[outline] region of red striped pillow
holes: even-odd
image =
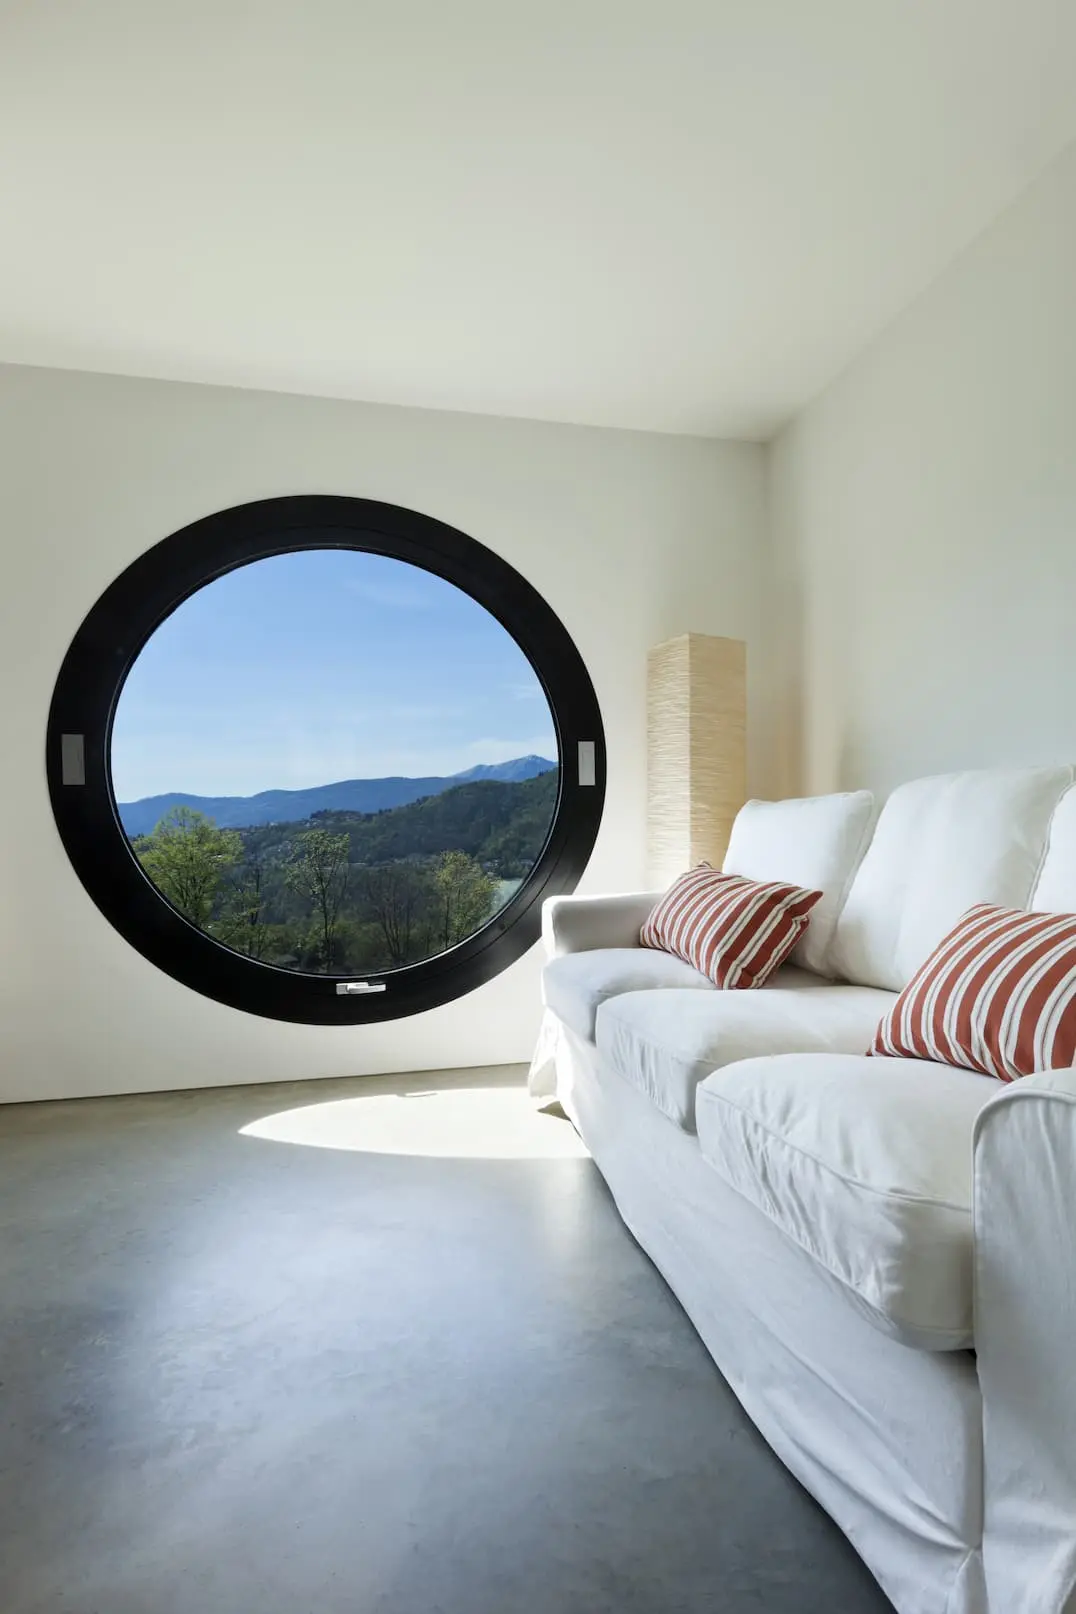
[[[1052,1067],[1068,1067],[1076,1063],[1076,915],[1035,913],[978,904],[967,912],[908,984],[877,1029],[870,1053],[912,1057],[963,1067],[1009,1081]]]
[[[723,989],[759,988],[791,952],[808,923],[810,911],[823,894],[776,882],[757,882],[740,876],[726,875],[704,864],[679,877],[657,904],[640,931],[641,945],[670,952],[688,962]]]

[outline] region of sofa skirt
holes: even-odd
[[[982,1569],[982,1404],[974,1359],[969,1352],[934,1353],[913,1349],[881,1334],[851,1305],[837,1282],[705,1164],[693,1134],[686,1133],[602,1062],[593,1046],[547,1015],[533,1086],[537,1096],[547,1096],[554,1072],[556,1096],[577,1127],[612,1192],[624,1222],[669,1283],[733,1391],[775,1452],[846,1534],[901,1614],[989,1614]]]

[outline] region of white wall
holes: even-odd
[[[867,784],[884,788],[913,775],[968,766],[1076,760],[1076,148],[1071,149],[775,442],[771,451],[771,521],[775,571],[776,781],[785,792]]]
[[[539,1020],[536,951],[467,1000],[389,1025],[345,1029],[295,1026],[248,1017],[199,997],[160,973],[127,946],[96,912],[69,866],[53,825],[44,779],[44,734],[52,685],[65,649],[81,618],[113,576],[153,542],[205,513],[251,499],[296,492],[359,494],[408,505],[453,523],[502,554],[543,592],[579,644],[597,688],[606,726],[610,770],[605,821],[583,889],[624,889],[644,881],[645,653],[652,643],[687,630],[746,637],[754,676],[752,788],[767,790],[767,720],[760,669],[764,502],[763,451],[756,446],[331,402],[288,396],[0,366],[0,688],[0,1100],[44,1098],[525,1060]]]

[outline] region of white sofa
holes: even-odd
[[[866,794],[747,806],[737,821],[725,868],[822,888],[826,894],[794,959],[761,991],[721,992],[682,962],[638,947],[638,930],[656,895],[554,899],[545,906],[545,1023],[531,1078],[537,1096],[556,1094],[583,1136],[628,1226],[677,1294],[721,1370],[772,1447],[844,1530],[902,1614],[1075,1614],[1076,1595],[1076,1070],[1046,1072],[1008,1086],[975,1073],[922,1062],[864,1057],[880,1016],[944,933],[973,902],[1076,912],[1076,789],[1071,768],[973,773],[917,781],[894,791],[876,820]]]

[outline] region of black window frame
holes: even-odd
[[[69,647],[56,684],[47,725],[47,777],[56,825],[75,872],[102,914],[131,945],[169,976],[211,999],[262,1017],[308,1024],[362,1024],[396,1019],[441,1006],[480,987],[520,958],[539,939],[542,901],[574,889],[592,853],[602,817],[606,780],[605,741],[598,700],[583,659],[563,624],[539,592],[505,560],[475,539],[431,516],[381,501],[334,495],[299,495],[252,502],[203,517],[153,545],[112,582],[89,612]],[[365,978],[376,989],[343,994],[337,987],[346,977],[301,973],[251,959],[208,936],[177,911],[144,874],[120,822],[111,782],[110,753],[114,715],[126,677],[152,634],[190,596],[237,568],[277,555],[311,549],[351,549],[409,562],[454,584],[490,612],[523,651],[543,687],[555,727],[560,763],[557,801],[547,842],[535,866],[506,906],[470,938],[434,958]]]

